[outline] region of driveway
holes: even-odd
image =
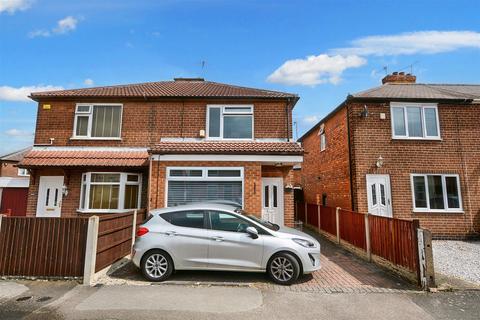
[[[216,285],[252,286],[258,288],[281,292],[289,291],[298,292],[343,293],[366,293],[371,292],[382,293],[395,292],[399,293],[416,291],[418,288],[372,264],[358,258],[345,250],[340,248],[323,238],[319,237],[322,248],[321,264],[322,269],[310,275],[306,275],[296,284],[289,286],[283,286],[272,283],[264,273],[213,272],[207,271],[178,271],[167,281],[157,285],[195,284]],[[102,276],[97,283],[106,285],[119,284],[144,285],[148,283],[142,276],[139,270],[129,263],[107,276]]]

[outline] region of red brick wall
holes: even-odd
[[[412,140],[393,140],[391,136],[391,127],[390,108],[388,103],[367,103],[369,114],[367,118],[359,118],[359,112],[363,110],[365,103],[350,103],[349,119],[350,123],[354,181],[353,185],[355,208],[362,212],[367,212],[368,208],[366,190],[366,174],[389,174],[391,181],[392,204],[394,217],[409,219],[420,219],[421,226],[432,230],[435,237],[460,237],[480,231],[480,146],[478,139],[480,132],[478,122],[480,111],[480,106],[449,105],[439,104],[438,108],[440,124],[441,141]],[[411,173],[450,173],[459,174],[463,201],[463,206],[465,213],[413,213],[412,194],[410,179]],[[384,166],[378,170],[375,165],[376,159],[381,155],[384,159]],[[386,114],[386,120],[380,120],[380,112]]]
[[[319,129],[315,129],[307,136],[303,139],[302,144],[305,150],[304,159],[301,171],[304,194],[305,200],[310,203],[321,203],[323,194],[327,194],[327,205],[337,207],[351,209],[350,173],[349,164],[348,137],[347,119],[346,108],[343,108],[324,122],[324,129],[326,137],[326,149],[320,152],[320,136],[318,135]]]
[[[18,168],[13,165],[17,165],[16,164],[8,162],[0,162],[0,177],[18,177]]]
[[[139,102],[120,100],[105,100],[105,102],[112,102],[123,103],[123,108],[121,141],[75,140],[70,140],[73,132],[75,105],[78,101],[46,101],[39,103],[37,117],[35,144],[49,143],[51,138],[55,138],[54,145],[59,146],[90,145],[107,146],[136,146],[145,147],[157,143],[161,137],[184,137],[197,138],[201,129],[206,130],[206,105],[223,103],[248,104],[254,104],[254,132],[255,138],[291,138],[291,107],[288,111],[288,121],[285,101],[265,101],[239,100],[232,101],[210,100],[163,101]],[[50,104],[51,109],[45,111],[42,107],[43,103]],[[96,98],[94,102],[101,102]]]
[[[176,166],[217,167],[221,167],[225,166],[232,167],[244,167],[244,209],[248,212],[261,217],[262,203],[261,205],[262,189],[262,177],[283,176],[285,184],[293,180],[291,167],[280,168],[262,167],[261,163],[255,162],[209,162],[187,161],[152,161],[151,166],[150,189],[149,195],[150,199],[149,204],[150,209],[165,207],[166,168]],[[285,192],[284,197],[284,214],[285,224],[289,226],[293,226],[293,192]]]

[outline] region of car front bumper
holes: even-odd
[[[304,274],[308,274],[318,270],[321,268],[320,258],[321,254],[320,255],[320,251],[317,247],[317,249],[305,250],[301,253],[300,258],[302,260],[303,272]]]

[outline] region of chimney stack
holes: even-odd
[[[407,84],[415,83],[416,81],[416,76],[413,75],[409,73],[405,74],[404,72],[392,72],[394,73],[385,76],[382,80],[382,84],[390,83]]]

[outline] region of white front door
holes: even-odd
[[[279,225],[282,226],[284,225],[284,205],[283,201],[284,197],[283,188],[283,178],[262,178],[262,219],[266,220]]]
[[[368,210],[369,213],[375,215],[388,217],[392,217],[391,201],[390,182],[389,175],[382,175],[370,174],[366,176],[367,184]]]
[[[62,191],[64,180],[64,176],[41,176],[39,180],[39,187],[37,204],[37,208],[36,217],[61,217]]]

